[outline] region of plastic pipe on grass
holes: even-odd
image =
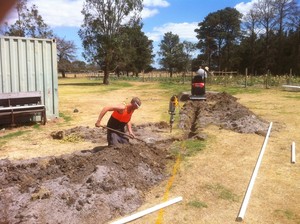
[[[254,184],[259,168],[262,160],[263,156],[268,140],[272,126],[272,121],[269,126],[268,131],[266,136],[262,147],[253,172],[245,195],[243,200],[237,219],[236,217],[236,221],[240,221],[239,222],[243,221],[250,198],[251,194]]]
[[[111,223],[112,224],[123,224],[132,221],[148,214],[154,212],[172,204],[176,203],[182,200],[182,197],[179,197],[172,199],[163,203],[157,205],[150,208],[134,214],[130,216],[126,217]]]
[[[296,157],[295,146],[295,142],[292,142],[291,153],[291,161],[292,163],[296,163]]]

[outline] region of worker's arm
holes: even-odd
[[[132,131],[132,125],[130,121],[127,123],[127,128],[130,136],[133,138],[135,138],[135,136],[133,132]]]
[[[114,106],[107,106],[102,109],[95,124],[96,127],[100,127],[101,125],[101,121],[105,114],[109,111],[114,111],[118,110],[121,111],[125,109],[125,105],[121,104],[120,105]]]

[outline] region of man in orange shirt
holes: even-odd
[[[130,122],[133,112],[141,106],[141,100],[137,97],[133,97],[130,103],[131,104],[122,104],[114,106],[107,106],[102,109],[95,124],[96,127],[101,127],[101,121],[105,114],[109,111],[113,111],[109,120],[107,124],[107,137],[108,145],[124,144],[129,143],[129,139],[121,133],[125,133],[125,126],[126,126],[130,136],[135,137],[135,136],[132,131],[132,127]]]

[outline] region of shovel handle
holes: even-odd
[[[137,138],[125,133],[118,130],[116,130],[112,128],[105,126],[101,125],[98,127],[106,128],[104,129],[110,130],[123,135],[128,137],[133,138],[137,140],[141,141],[145,143],[145,141],[141,139]]]

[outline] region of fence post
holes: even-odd
[[[245,71],[245,88],[247,88],[247,80],[248,72],[248,68],[246,68]]]
[[[225,68],[225,86],[227,86],[227,80],[228,82],[227,77],[227,68]]]
[[[289,86],[291,83],[292,71],[292,67],[290,70],[288,82]]]
[[[268,88],[268,79],[269,73],[269,69],[268,69],[266,74],[265,87],[267,90]]]

